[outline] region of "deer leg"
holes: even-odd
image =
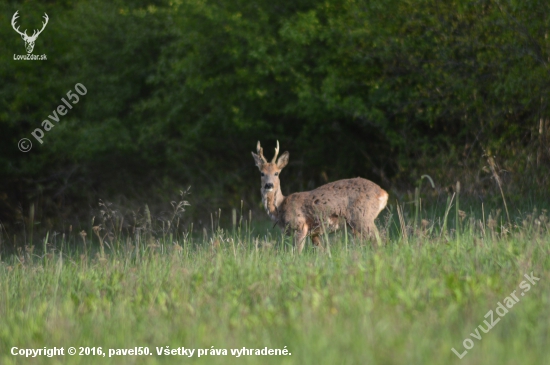
[[[382,240],[381,242],[379,231],[373,221],[371,225],[369,225],[369,235],[371,242],[374,242],[375,246],[382,245]]]
[[[321,243],[321,239],[319,235],[312,235],[312,242],[314,246],[318,249],[322,251],[324,250],[324,248]]]
[[[307,224],[303,224],[300,228],[295,231],[294,239],[295,243],[295,246],[298,251],[298,253],[301,253],[304,247],[306,241],[306,237],[308,232],[308,228]]]
[[[369,233],[372,238],[376,240],[376,236],[380,237],[379,234],[379,232],[375,224],[373,222],[372,224],[369,228]]]
[[[376,226],[373,221],[372,223],[359,224],[357,227],[353,227],[353,234],[355,238],[358,238],[362,240],[366,238],[367,238],[376,242],[376,236],[378,235],[378,231]]]
[[[312,235],[311,240],[312,238],[312,242],[314,246],[320,246],[321,244],[321,240],[319,236],[320,235]]]

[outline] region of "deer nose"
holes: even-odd
[[[272,183],[266,183],[264,187],[265,190],[272,190],[274,186],[273,185]]]

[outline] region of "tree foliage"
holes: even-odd
[[[171,195],[182,186],[192,185],[193,204],[199,213],[238,204],[241,199],[254,207],[259,202],[258,177],[249,153],[259,139],[269,152],[278,138],[282,149],[291,151],[291,162],[283,178],[285,192],[307,189],[342,177],[364,176],[391,188],[412,185],[421,172],[432,172],[441,180],[457,178],[469,165],[476,169],[484,154],[498,154],[504,161],[523,161],[506,167],[517,175],[548,168],[550,159],[548,129],[550,3],[541,0],[363,1],[358,0],[226,2],[195,0],[151,1],[95,1],[8,2],[0,5],[3,61],[0,65],[0,121],[2,140],[0,146],[1,200],[5,218],[23,210],[17,205],[37,200],[46,212],[66,217],[84,204],[95,204],[99,196],[149,200]],[[83,83],[89,92],[45,137],[42,146],[33,140],[34,150],[23,155],[17,148],[17,142],[38,127],[76,83]],[[26,28],[40,23],[43,12],[49,13],[50,23],[37,42],[35,53],[47,53],[48,61],[13,61],[12,54],[24,54],[21,38],[7,25],[17,9]],[[548,179],[536,177],[540,187],[547,188]]]

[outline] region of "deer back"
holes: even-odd
[[[280,207],[278,221],[279,225],[295,228],[305,223],[312,227],[321,217],[336,218],[344,218],[349,222],[359,218],[373,221],[386,204],[387,194],[377,184],[362,178],[355,178],[336,181],[322,186],[312,191],[295,193],[288,196]]]

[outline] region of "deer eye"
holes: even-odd
[[[277,172],[273,175],[278,176],[280,174]]]
[[[265,176],[265,175],[262,171],[261,174],[262,177]]]

